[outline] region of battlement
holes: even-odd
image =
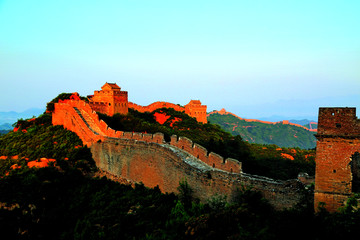
[[[176,135],[172,135],[170,145],[175,146],[189,153],[203,162],[212,167],[220,169],[228,172],[235,173],[241,173],[242,169],[241,162],[231,158],[224,159],[224,158],[217,154],[212,152],[208,153],[207,149],[198,144],[194,143],[189,139],[185,137],[177,137]]]
[[[360,120],[356,116],[356,108],[342,108],[338,107],[336,108],[319,108],[318,125],[318,137],[323,136],[345,136],[349,137],[354,136],[360,136]]]
[[[114,90],[110,91],[112,90],[106,90],[94,91],[94,95],[126,95],[127,97],[128,93],[127,91],[122,91],[115,89]]]

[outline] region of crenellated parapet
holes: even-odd
[[[208,153],[207,149],[198,144],[194,143],[189,139],[185,137],[177,137],[176,135],[172,135],[170,145],[175,146],[189,153],[203,162],[212,167],[233,173],[241,173],[242,169],[241,162],[231,158],[224,159],[224,158],[217,154],[212,152]]]

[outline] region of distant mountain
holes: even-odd
[[[304,119],[300,120],[293,119],[289,120],[289,122],[301,125],[305,126],[303,125],[308,125],[310,123],[316,122],[313,120]]]
[[[220,125],[225,130],[234,135],[239,135],[246,141],[251,143],[268,144],[274,144],[283,147],[298,147],[304,149],[314,148],[316,145],[316,139],[314,135],[314,130],[311,131],[303,126],[286,121],[276,122],[270,122],[253,119],[243,119],[223,109],[219,111],[214,111],[208,114],[208,119],[211,123]]]
[[[0,125],[5,124],[9,124],[11,125],[21,118],[25,119],[30,118],[34,116],[38,116],[43,113],[44,113],[45,109],[32,108],[22,112],[8,111],[10,112],[0,112]]]
[[[13,129],[12,124],[6,123],[2,124],[0,124],[0,130],[9,130]]]
[[[266,117],[262,117],[256,118],[263,121],[267,121],[274,122],[282,121],[285,119],[292,119],[288,121],[298,124],[303,125],[304,125],[310,122],[316,122],[312,119],[317,119],[317,117],[315,116],[308,116],[298,117],[296,118],[287,116],[273,115],[274,116]]]
[[[4,134],[6,134],[11,130],[0,130],[0,136]]]

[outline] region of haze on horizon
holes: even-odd
[[[115,82],[124,90],[129,92],[129,101],[144,105],[157,101],[167,101],[184,105],[192,99],[199,99],[208,106],[208,111],[225,109],[245,118],[264,118],[276,115],[297,119],[317,117],[318,107],[357,107],[360,112],[360,56],[359,1],[269,1],[201,0],[195,1],[135,0],[74,1],[16,0],[0,0],[0,78],[1,82],[0,111],[23,111],[29,108],[44,108],[46,103],[62,92],[78,92],[82,95],[88,95],[99,89],[106,82]]]

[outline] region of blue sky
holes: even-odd
[[[291,118],[313,117],[317,115],[318,107],[325,106],[357,107],[360,112],[360,1],[277,1],[253,0],[249,1],[175,0],[104,0],[100,1],[64,0],[53,1],[37,0],[0,0],[0,111],[21,111],[31,108],[41,108],[61,92],[78,92],[82,95],[91,94],[106,82],[115,82],[129,93],[129,100],[144,105],[160,100],[183,104],[188,103],[190,99],[199,99],[211,110],[224,108],[242,117],[257,118],[279,115]]]

